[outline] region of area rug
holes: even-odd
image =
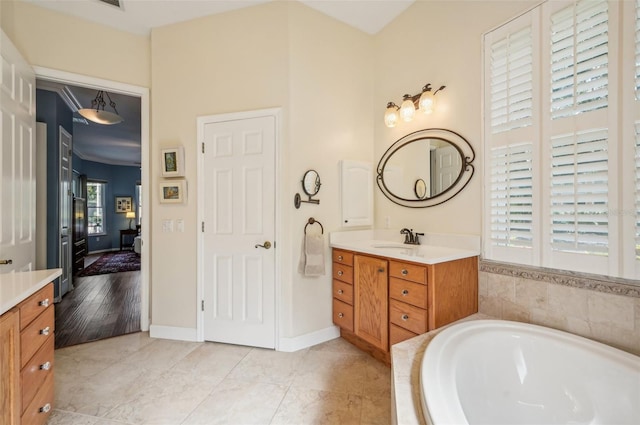
[[[78,277],[96,275],[140,270],[140,256],[132,251],[119,251],[102,254],[97,260],[77,274]]]

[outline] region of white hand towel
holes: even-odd
[[[306,234],[303,239],[298,271],[302,274],[310,277],[321,276],[325,274],[324,247],[324,238],[322,234],[314,234],[316,235]]]

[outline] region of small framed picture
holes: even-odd
[[[132,210],[132,197],[128,196],[124,197],[115,197],[115,209],[116,213],[122,213],[131,212]]]
[[[186,180],[181,179],[179,180],[170,180],[164,181],[160,183],[160,203],[184,203],[186,196]]]
[[[176,148],[162,149],[162,175],[165,177],[180,177],[184,176],[184,151],[183,147],[178,147]]]

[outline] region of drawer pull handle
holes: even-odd
[[[401,293],[402,293],[403,296],[405,296],[409,294],[409,291],[407,289],[403,289]]]
[[[345,317],[344,316],[344,314],[342,313],[338,313],[338,317],[341,318]]]
[[[343,256],[341,255],[340,255],[337,257],[338,261],[342,261],[343,260]]]
[[[403,321],[407,321],[409,318],[410,317],[406,314],[403,314],[405,315],[401,315],[403,316],[401,317]]]
[[[40,334],[43,335],[49,335],[50,331],[50,326],[49,328],[48,326],[40,330]]]
[[[50,369],[51,367],[51,363],[48,361],[40,365],[40,370],[44,370],[46,371]]]
[[[336,292],[341,295],[342,293],[343,295],[343,290],[341,289],[340,289]]]
[[[39,409],[40,414],[41,413],[47,413],[51,410],[51,406],[49,402]]]
[[[408,270],[404,269],[402,269],[401,272],[401,274],[405,276],[408,275]]]
[[[341,276],[345,273],[341,270],[340,270],[337,272],[338,276]]]
[[[48,307],[49,305],[49,299],[47,299],[49,298],[45,299],[39,302],[38,305],[44,307]]]

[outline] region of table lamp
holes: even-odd
[[[136,217],[136,215],[134,211],[128,211],[130,212],[126,212],[126,214],[125,218],[129,219],[129,229],[132,230],[133,230],[131,226],[132,224],[133,219],[137,218]]]

